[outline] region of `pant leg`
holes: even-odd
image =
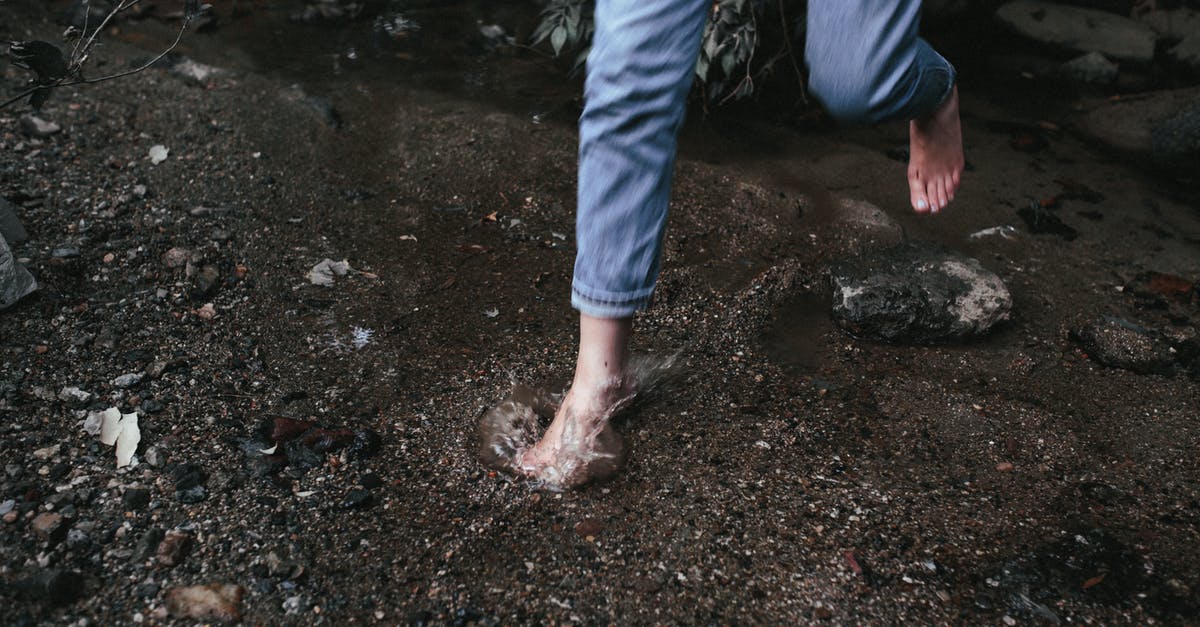
[[[627,317],[649,305],[658,273],[679,128],[683,122],[686,97],[691,85],[709,0],[598,0],[595,10],[595,32],[587,66],[584,111],[580,121],[577,227],[577,251],[572,288],[572,305],[587,315],[608,318]]]
[[[918,36],[921,0],[809,0],[806,56],[810,77],[810,91],[836,117],[846,121],[871,123],[897,119],[915,119],[933,112],[949,95],[956,79],[954,67]]]

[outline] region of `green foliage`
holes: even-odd
[[[560,56],[564,51],[578,51],[572,73],[579,71],[583,66],[587,58],[594,29],[593,15],[594,11],[594,0],[552,0],[542,12],[542,20],[533,35],[533,44],[536,45],[548,40],[556,56]]]
[[[728,91],[730,83],[734,83],[732,98],[739,98],[750,95],[755,87],[749,69],[758,40],[757,25],[753,3],[748,0],[717,0],[707,22],[695,71],[696,76],[704,86],[709,100],[715,100]]]
[[[756,49],[760,44],[759,16],[768,4],[763,0],[713,0],[694,72],[707,100],[714,102],[741,98],[751,95],[755,89],[755,80],[751,70]],[[532,38],[534,46],[548,41],[555,57],[570,52],[577,54],[571,73],[579,72],[586,61],[594,28],[593,20],[594,0],[550,0],[543,12],[541,21]],[[759,72],[769,70],[779,55],[759,65]],[[778,10],[783,11],[785,1],[779,0]],[[784,31],[788,30],[784,19]],[[798,4],[788,0],[788,4]],[[785,49],[790,54],[790,46]]]

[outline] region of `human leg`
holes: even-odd
[[[810,71],[810,89],[835,117],[848,121],[872,123],[897,119],[910,120],[910,156],[909,183],[912,206],[919,212],[940,210],[952,198],[959,184],[963,161],[954,68],[918,35],[920,4],[919,0],[809,0],[806,58]]]
[[[522,469],[534,476],[553,474],[556,481],[573,482],[561,476],[565,467],[588,453],[589,438],[602,431],[613,411],[634,392],[623,378],[633,313],[649,306],[658,272],[677,138],[696,61],[708,0],[600,0],[596,5],[594,42],[588,61],[584,112],[580,121],[580,133],[576,260],[571,302],[580,312],[580,346],[572,385],[544,438],[521,458]]]

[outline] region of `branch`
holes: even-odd
[[[1,110],[42,89],[47,89],[84,84],[94,84],[124,77],[144,71],[151,67],[170,53],[178,46],[192,19],[191,15],[185,15],[179,32],[170,46],[161,52],[152,59],[139,67],[114,74],[92,79],[80,78],[73,80],[69,80],[65,77],[46,84],[35,85],[14,97],[0,104]],[[77,60],[73,52],[72,69],[71,74],[75,76],[81,76],[80,71],[90,49],[94,43],[96,34],[102,30],[112,16],[137,4],[140,0],[131,0],[127,3],[123,0],[109,15],[84,46]]]

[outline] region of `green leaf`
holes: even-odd
[[[552,46],[557,57],[560,54],[563,46],[567,38],[567,33],[566,28],[560,26],[553,31],[550,37]]]

